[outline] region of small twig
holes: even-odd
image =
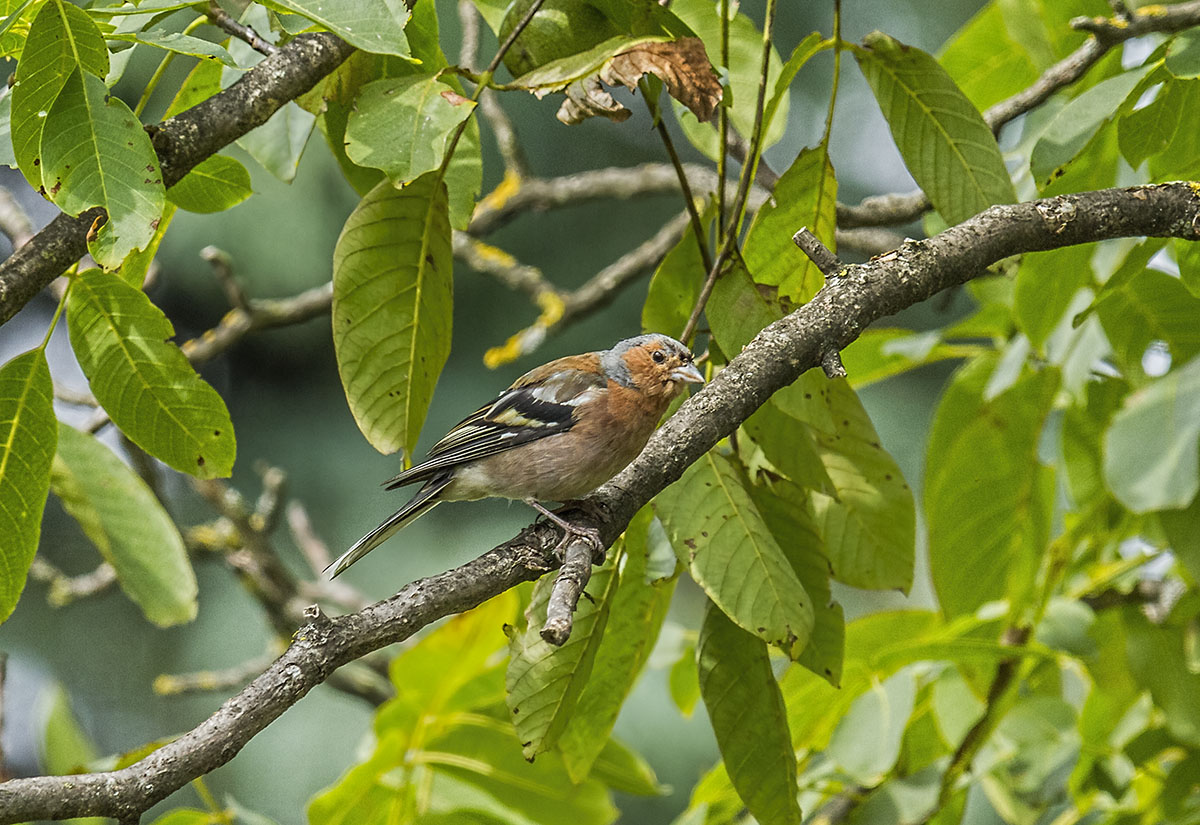
[[[56,381],[53,384],[53,391],[55,400],[75,406],[95,408],[100,404],[89,390],[81,390],[69,387]]]
[[[810,259],[826,277],[830,277],[841,271],[845,266],[843,262],[818,239],[807,227],[803,227],[793,235],[793,241]]]
[[[585,540],[577,539],[568,545],[563,564],[556,578],[548,601],[546,621],[539,635],[550,644],[561,647],[569,638],[572,630],[574,611],[591,575],[593,560],[593,546]]]
[[[523,178],[530,175],[528,163],[516,132],[507,114],[500,105],[492,89],[485,89],[479,96],[479,109],[492,131],[506,168],[509,172]],[[480,16],[472,0],[459,0],[458,15],[462,31],[459,64],[473,73],[477,73],[477,59],[480,31]]]
[[[830,348],[821,353],[821,366],[827,378],[831,379],[847,377],[847,373],[838,350],[834,348]]]
[[[835,235],[837,246],[840,250],[847,250],[868,257],[874,257],[895,249],[905,242],[905,236],[887,229],[875,227],[861,227],[853,229],[837,229]]]
[[[29,216],[12,195],[10,191],[4,188],[0,188],[0,229],[9,239],[14,250],[24,245],[35,234]]]
[[[159,696],[177,696],[191,693],[225,691],[240,688],[264,670],[282,651],[274,644],[266,653],[226,669],[197,671],[179,674],[161,674],[154,679],[152,686],[153,691]]]
[[[258,330],[297,324],[329,311],[332,297],[332,283],[328,282],[296,295],[280,299],[249,299],[248,309],[235,309],[226,314],[216,327],[181,345],[183,351],[193,365],[204,363],[229,349],[249,333]]]
[[[523,263],[504,250],[484,242],[464,232],[454,231],[453,236],[453,251],[455,256],[476,271],[494,278],[509,289],[526,293],[536,303],[547,293],[557,294],[561,298],[565,298],[564,293],[547,280],[539,268]]]
[[[251,526],[260,533],[267,534],[274,532],[282,515],[285,501],[287,477],[282,469],[268,465],[264,462],[259,462],[255,468],[262,479],[263,488],[256,503],[254,511],[250,519]]]
[[[707,238],[687,176],[663,119],[659,117],[656,123],[656,128],[667,152],[677,176],[690,220],[693,234],[697,243],[701,260],[706,271],[711,270],[713,262],[708,246]],[[647,98],[647,107],[651,103]]]
[[[285,507],[286,520],[293,540],[301,552],[313,573],[314,581],[300,581],[299,586],[301,595],[306,598],[323,600],[333,603],[349,612],[360,610],[372,601],[342,578],[327,581],[321,574],[333,557],[327,545],[316,533],[306,509],[300,502],[293,500]]]
[[[231,307],[245,311],[250,311],[250,303],[244,290],[234,276],[231,256],[226,252],[212,245],[200,249],[199,256],[209,264],[223,291],[227,301]]]
[[[107,562],[101,562],[93,571],[75,576],[67,575],[41,556],[36,556],[29,571],[30,578],[49,584],[47,600],[52,607],[62,607],[82,599],[101,593],[116,582],[115,569]]]
[[[240,23],[222,9],[216,0],[210,0],[206,12],[208,19],[216,26],[232,36],[243,41],[256,51],[266,56],[274,55],[280,51],[279,47],[262,38],[252,27]]]

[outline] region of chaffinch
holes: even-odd
[[[559,358],[526,373],[493,401],[463,420],[433,446],[425,460],[384,483],[388,490],[423,481],[414,498],[379,526],[364,536],[326,569],[332,579],[408,524],[442,502],[498,497],[523,500],[564,529],[564,543],[572,533],[596,540],[593,532],[569,525],[538,502],[578,500],[617,474],[640,453],[668,406],[688,382],[704,383],[690,351],[680,342],[663,334],[648,334],[620,341],[612,349]]]

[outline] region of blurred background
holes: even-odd
[[[16,776],[42,772],[39,751],[47,699],[61,684],[82,726],[103,753],[118,753],[191,728],[218,707],[225,694],[160,697],[150,687],[158,674],[227,668],[264,655],[272,635],[263,615],[225,566],[212,557],[196,559],[200,596],[198,620],[185,627],[157,631],[116,588],[58,610],[47,605],[45,585],[30,581],[14,616],[0,627],[0,650],[8,654],[2,744],[8,767]],[[226,399],[237,430],[239,453],[233,483],[251,500],[262,487],[254,465],[263,461],[288,473],[289,495],[305,503],[316,530],[335,554],[392,512],[405,498],[379,486],[399,469],[397,456],[379,456],[360,434],[347,408],[338,378],[326,315],[298,326],[255,334],[201,371]],[[346,185],[319,132],[312,135],[293,184],[283,184],[232,148],[253,175],[255,196],[230,211],[209,216],[178,212],[158,254],[161,273],[150,294],[174,322],[180,342],[214,326],[229,307],[200,249],[211,244],[229,253],[236,277],[252,297],[288,296],[329,280],[334,243],[358,196]],[[536,311],[524,297],[456,262],[454,344],[427,419],[420,451],[522,372],[552,357],[601,348],[638,332],[648,276],[628,287],[612,305],[552,338],[531,356],[493,371],[483,366],[482,353],[533,321]],[[208,780],[210,789],[283,823],[300,821],[308,797],[334,782],[351,762],[372,715],[367,705],[322,686],[285,714]],[[703,599],[686,581],[679,588],[658,648],[618,721],[616,734],[642,753],[673,792],[657,799],[621,798],[622,822],[664,822],[684,808],[692,785],[718,756],[701,706],[690,720],[681,716],[669,698],[665,673],[678,654],[686,628],[696,628]],[[522,217],[487,239],[569,290],[649,236],[681,208],[677,195],[620,203],[599,203]],[[522,504],[488,501],[440,507],[345,575],[371,598],[386,598],[410,580],[456,566],[512,535],[533,516]],[[509,92],[500,99],[514,121],[535,176],[668,160],[640,105],[623,125],[596,119],[568,128],[553,118],[558,102]],[[869,90],[846,55],[831,150],[843,202],[856,203],[865,195],[913,189]],[[933,407],[950,365],[923,368],[861,391],[881,438],[920,495],[923,447]],[[932,53],[982,5],[982,0],[946,0],[932,10],[919,0],[844,3],[843,37],[856,41],[876,28]],[[832,73],[832,54],[822,53],[803,69],[793,87],[788,135],[765,158],[778,173],[821,135]],[[94,570],[99,556],[51,497],[40,552],[70,575]],[[776,23],[776,47],[785,57],[809,31],[832,32],[832,2],[783,2]],[[834,584],[848,618],[878,609],[931,605],[930,588],[920,560],[913,594],[855,592]],[[44,294],[0,330],[0,358],[6,360],[37,343],[55,306]],[[919,329],[942,324],[967,308],[967,297],[933,301],[887,322]],[[60,324],[49,351],[55,381],[69,387],[87,388]],[[168,478],[176,518],[182,526],[213,518],[211,511],[180,478]],[[0,184],[11,191],[40,227],[57,211],[30,190],[17,172],[0,168]],[[136,54],[118,91],[132,102],[157,63],[157,55]],[[458,52],[458,18],[453,0],[437,0],[443,48],[453,61]],[[142,119],[156,121],[191,62],[180,60]],[[484,128],[484,193],[497,184],[503,164]],[[671,122],[685,161],[704,162]],[[741,10],[761,24],[763,0],[746,0]],[[60,405],[59,417],[78,424],[88,413]],[[281,530],[290,564],[303,571],[305,564]],[[170,799],[171,806],[199,804],[186,788]],[[486,29],[481,54],[490,55],[496,46]]]

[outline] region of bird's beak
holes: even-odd
[[[694,364],[685,364],[675,368],[668,374],[672,380],[693,383],[705,383],[704,376]]]

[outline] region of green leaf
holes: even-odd
[[[763,53],[763,38],[760,30],[746,14],[737,11],[729,21],[729,76],[725,94],[732,99],[722,104],[729,106],[729,120],[734,129],[748,140],[753,132]],[[708,0],[676,0],[670,4],[671,11],[676,15],[702,39],[711,62],[719,70],[721,33],[720,6]],[[713,125],[698,123],[693,115],[677,108],[676,112],[685,133],[699,150],[714,159],[719,143]],[[762,149],[768,148],[782,139],[788,119],[790,96],[785,94],[778,97],[777,107],[769,127],[764,126]],[[783,71],[782,62],[776,50],[772,47],[768,62],[767,90],[777,90]]]
[[[116,39],[144,44],[173,53],[191,56],[237,68],[237,62],[224,47],[217,43],[177,32],[169,32],[162,29],[155,29],[117,37]]]
[[[851,385],[856,389],[905,372],[919,366],[961,356],[959,349],[942,342],[941,337],[937,332],[914,333],[911,329],[899,328],[873,327],[866,330],[840,353]]]
[[[1046,127],[1031,152],[1030,167],[1033,177],[1039,184],[1048,181],[1085,149],[1103,125],[1116,116],[1125,101],[1153,67],[1145,66],[1104,80],[1071,100]]]
[[[1091,258],[1095,251],[1095,244],[1083,244],[1046,252],[1033,252],[1022,257],[1016,278],[1013,309],[1016,320],[1036,350],[1041,351],[1050,335],[1058,325],[1077,291],[1090,282],[1092,277]]]
[[[1093,305],[1108,338],[1127,373],[1139,374],[1143,357],[1148,346],[1155,340],[1166,342],[1174,362],[1181,363],[1200,353],[1200,326],[1196,323],[1200,314],[1200,299],[1190,293],[1180,279],[1157,270],[1138,266],[1131,277],[1119,285],[1114,284],[1118,276],[1113,276]],[[1154,242],[1152,249],[1162,246]]]
[[[47,114],[67,80],[77,68],[101,77],[107,74],[109,63],[104,39],[96,25],[85,11],[74,5],[60,0],[48,0],[34,18],[14,78],[11,127],[14,153],[23,174],[34,189],[42,189],[41,145]]]
[[[943,611],[948,617],[969,613],[987,601],[1022,594],[1032,580],[1049,536],[1053,475],[1037,461],[1037,444],[1059,383],[1058,371],[1049,368],[1024,376],[1006,391],[987,401],[983,396],[996,360],[990,357],[976,359],[960,370],[939,404],[929,442],[924,496],[932,579]]]
[[[796,76],[811,57],[829,46],[823,42],[820,32],[812,32],[797,44],[786,62],[782,67],[771,94],[765,101],[762,126],[764,133],[770,132],[776,113],[783,104],[790,99],[790,91]]]
[[[1171,625],[1154,625],[1135,609],[1126,609],[1122,614],[1127,635],[1126,655],[1128,659],[1127,668],[1142,689],[1149,689],[1157,706],[1165,716],[1166,727],[1174,737],[1192,747],[1200,747],[1200,675],[1189,667],[1187,650],[1193,630]]]
[[[13,169],[17,169],[17,161],[13,149],[11,130],[11,112],[12,90],[6,87],[0,90],[0,163]]]
[[[77,275],[67,304],[71,345],[94,394],[117,426],[137,445],[177,470],[202,478],[230,475],[237,446],[229,413],[220,395],[196,373],[177,346],[169,342],[174,333],[171,323],[145,294],[113,275],[93,269]]]
[[[183,210],[198,213],[210,213],[224,211],[247,199],[253,193],[250,174],[239,161],[224,155],[213,155],[198,164],[167,192],[167,196],[170,201]]]
[[[157,156],[140,122],[120,99],[110,95],[102,80],[77,68],[70,74],[45,118],[46,126],[41,146],[43,183],[49,198],[67,214],[74,215],[94,206],[105,207],[109,218],[88,246],[94,258],[107,269],[115,269],[132,250],[144,248],[152,240],[165,206],[165,193]]]
[[[1172,551],[1181,564],[1186,568],[1193,580],[1200,580],[1200,496],[1196,496],[1186,508],[1165,510],[1159,513],[1160,523]]]
[[[49,488],[50,472],[57,436],[57,426],[52,405],[53,387],[44,351],[38,348],[16,357],[0,368],[0,536],[4,537],[0,543],[0,623],[9,617],[16,606],[38,546],[43,511]]]
[[[0,27],[0,59],[10,60],[18,57],[29,33],[31,20],[43,4],[42,0],[5,0],[0,6],[0,14],[5,15]]]
[[[877,32],[864,39],[864,47],[855,51],[856,60],[872,89],[908,169],[947,224],[956,224],[994,204],[1016,202],[1016,194],[993,135],[982,117],[942,67],[927,53]]]
[[[547,604],[558,573],[551,573],[539,580],[526,613],[527,625],[524,631],[513,638],[510,650],[510,661],[506,677],[506,700],[526,758],[530,760],[555,746],[569,722],[591,674],[610,613],[618,579],[611,565],[593,572],[584,595],[578,603],[570,638],[559,648],[542,639],[540,631],[545,621]],[[580,771],[580,778],[587,777],[587,769]]]
[[[669,672],[668,683],[671,696],[676,705],[685,717],[690,717],[694,711],[695,706],[700,697],[695,644],[688,644],[683,648],[680,656],[672,666]]]
[[[814,622],[813,603],[743,486],[733,466],[725,458],[710,452],[689,467],[681,479],[656,496],[655,508],[681,561],[688,566],[694,579],[708,595],[739,626],[795,657],[808,641]]]
[[[697,301],[706,275],[702,261],[696,236],[689,228],[664,258],[651,278],[642,312],[642,329],[647,332],[660,332],[671,335],[679,334],[683,329]]]
[[[197,582],[181,535],[149,487],[108,448],[90,436],[60,424],[58,448],[51,475],[51,488],[106,560],[113,566],[122,589],[142,610],[148,620],[162,628],[195,619],[197,608]]]
[[[722,352],[736,354],[766,326],[783,317],[783,310],[778,303],[765,295],[770,289],[756,285],[744,267],[734,266],[716,280],[705,310],[712,332],[718,343]]]
[[[45,705],[45,725],[41,733],[41,754],[46,772],[51,775],[63,775],[80,772],[99,756],[98,749],[80,725],[71,706],[70,696],[60,684],[54,683],[41,698]]]
[[[122,263],[118,272],[119,277],[127,283],[139,289],[143,287],[150,266],[157,254],[160,245],[166,233],[170,226],[177,209],[173,203],[167,203],[164,209],[163,215],[156,228],[154,236],[144,249],[135,251],[127,256]]]
[[[442,163],[450,136],[473,111],[475,103],[459,94],[435,75],[382,79],[368,84],[360,91],[346,127],[346,153],[351,160],[362,166],[381,169],[396,183],[405,183],[439,167]]]
[[[1175,35],[1167,45],[1164,63],[1166,69],[1176,78],[1194,79],[1200,76],[1200,33],[1195,29],[1189,29]]]
[[[785,482],[780,482],[770,486],[760,485],[752,489],[754,501],[769,528],[788,558],[795,573],[814,603],[814,628],[809,642],[796,661],[836,687],[840,682],[843,664],[845,622],[842,607],[833,601],[830,584],[830,563],[821,538],[808,511],[805,491]]]
[[[1107,496],[1104,481],[1102,440],[1116,411],[1129,390],[1128,384],[1123,380],[1105,377],[1090,381],[1085,388],[1083,398],[1067,408],[1064,413],[1062,427],[1062,454],[1068,489],[1077,508],[1081,510],[1102,496]]]
[[[1153,101],[1142,107],[1121,115],[1117,122],[1119,147],[1123,156],[1132,167],[1137,168],[1149,157],[1165,150],[1170,144],[1180,124],[1187,94],[1186,85],[1175,82],[1165,82]]]
[[[352,414],[369,442],[386,454],[401,448],[412,455],[439,373],[449,354],[452,313],[452,254],[446,190],[434,173],[428,173],[400,190],[385,180],[368,193],[347,220],[334,251],[332,324],[338,366]]]
[[[802,150],[795,161],[779,179],[770,201],[758,212],[745,243],[744,258],[755,282],[777,287],[780,294],[796,304],[807,302],[824,284],[823,274],[792,241],[792,236],[801,228],[809,228],[831,251],[836,251],[836,215],[837,181],[824,144]]]
[[[761,448],[766,458],[778,470],[802,487],[833,494],[835,489],[818,451],[815,434],[806,419],[790,412],[772,399],[757,410],[743,425],[744,429]],[[801,381],[809,386],[817,382],[802,377]]]
[[[836,495],[828,495],[818,490],[811,491],[810,500],[815,523],[823,538],[834,578],[851,586],[876,589],[890,588],[907,592],[912,583],[915,546],[915,510],[911,491],[893,457],[884,449],[865,409],[845,379],[827,380],[816,370],[808,382],[799,382],[774,397],[783,404],[814,382],[824,382],[825,392],[812,393],[820,414],[810,415],[819,453]]]
[[[766,645],[731,622],[717,605],[710,602],[706,611],[697,651],[701,693],[731,782],[750,813],[763,825],[800,824],[802,817],[797,797],[796,759],[792,748],[783,698],[773,673]]]
[[[222,65],[215,61],[199,61],[187,75],[164,115],[164,119],[172,117],[207,99],[221,90],[222,72]]]
[[[449,218],[452,228],[463,231],[467,228],[474,211],[478,197],[482,188],[482,162],[480,129],[477,119],[472,118],[468,123],[447,168],[444,180],[448,191],[449,211]]]
[[[355,47],[371,53],[408,55],[410,50],[404,31],[410,13],[403,0],[343,0],[333,3],[320,0],[269,0],[263,4],[276,11],[301,15],[331,31]]]
[[[669,793],[670,789],[659,784],[656,774],[648,763],[640,755],[615,739],[609,738],[603,743],[603,747],[592,768],[591,776],[618,792],[642,796],[657,796]]]
[[[653,513],[649,508],[643,508],[625,530],[624,555],[618,581],[609,601],[607,622],[588,677],[565,729],[557,742],[568,772],[574,782],[585,780],[608,741],[619,712],[648,658],[658,636],[677,581],[676,577],[652,582],[646,574],[649,551],[648,532]]]
[[[1149,157],[1148,164],[1152,181],[1193,180],[1200,178],[1200,80],[1177,80],[1171,84],[1174,101],[1179,108],[1180,122],[1169,144],[1160,152]]]
[[[872,683],[868,690],[856,699],[838,724],[825,753],[857,783],[867,786],[877,785],[895,765],[900,753],[903,734],[913,712],[916,695],[916,674],[906,667],[881,683]]]
[[[1129,395],[1122,408],[1115,416],[1104,440],[1104,473],[1106,482],[1118,500],[1135,513],[1186,507],[1200,489],[1198,459],[1200,448],[1200,357],[1190,361]]]
[[[1027,53],[1013,38],[1005,25],[1002,4],[988,3],[946,42],[939,55],[939,62],[974,106],[981,111],[1032,85],[1040,73]]]

